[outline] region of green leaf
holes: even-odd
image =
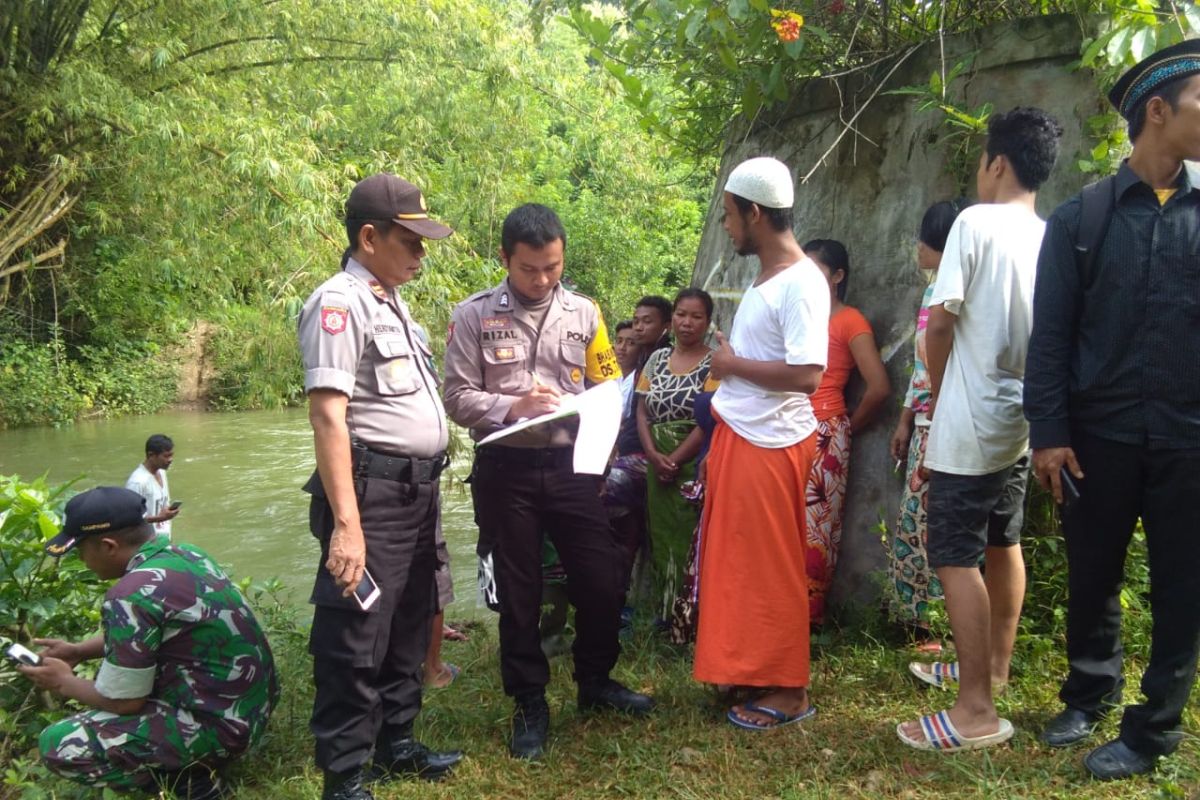
[[[732,72],[738,71],[739,67],[737,60],[731,48],[726,45],[722,44],[717,46],[717,53],[723,65]]]
[[[832,40],[830,33],[824,28],[806,21],[802,28],[802,33],[811,35],[823,42],[828,42]]]
[[[1091,66],[1104,48],[1107,42],[1109,37],[1105,36],[1100,36],[1091,41],[1084,50],[1080,60],[1084,66]]]
[[[1135,61],[1140,61],[1148,56],[1155,50],[1156,40],[1155,29],[1146,27],[1138,30],[1133,34],[1130,44],[1130,51],[1132,56]]]
[[[39,530],[43,539],[48,540],[59,533],[60,527],[58,520],[51,514],[44,511],[39,511],[37,518],[37,522]]]
[[[761,107],[763,99],[762,94],[757,81],[748,81],[744,89],[741,98],[742,114],[748,118],[753,118]]]
[[[774,100],[781,101],[787,99],[787,92],[782,80],[782,61],[776,61],[771,69],[764,86],[764,95]]]
[[[740,21],[749,16],[750,10],[749,0],[731,0],[728,7],[728,14],[730,18],[736,21]]]
[[[1183,13],[1188,25],[1189,31],[1200,33],[1200,9],[1195,2],[1183,2]]]
[[[1130,28],[1126,27],[1118,30],[1109,41],[1106,47],[1106,54],[1108,62],[1112,65],[1117,65],[1122,64],[1129,50],[1133,32]]]

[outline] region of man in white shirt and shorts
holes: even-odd
[[[1021,408],[1025,362],[1032,322],[1032,301],[1038,254],[1046,224],[1035,212],[1036,190],[1048,177],[1056,159],[1062,128],[1055,119],[1037,108],[1018,108],[992,117],[976,177],[980,204],[963,210],[951,228],[931,300],[926,343],[933,396],[932,423],[923,467],[930,475],[928,510],[928,558],[942,584],[959,660],[956,664],[909,665],[918,678],[937,685],[958,679],[960,692],[953,707],[898,726],[898,736],[911,747],[947,752],[1004,743],[1014,734],[1011,722],[998,718],[991,687],[1006,683],[1025,587],[1024,565],[1019,544],[1025,491],[1029,476],[1028,427]],[[979,569],[982,560],[986,565],[986,579]]]

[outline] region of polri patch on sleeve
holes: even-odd
[[[339,334],[345,330],[347,323],[347,317],[348,309],[343,307],[331,306],[321,306],[320,315],[321,328],[327,333],[333,335]]]
[[[446,340],[446,344],[449,345],[452,341],[454,333],[455,327],[455,323],[456,322],[452,321],[448,324]]]

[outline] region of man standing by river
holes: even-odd
[[[127,480],[126,488],[139,494],[146,500],[146,521],[152,523],[156,533],[171,536],[171,520],[178,515],[180,503],[171,504],[167,475],[167,471],[173,462],[173,441],[165,434],[154,434],[147,439],[145,446],[145,459],[133,472]]]
[[[444,239],[454,231],[430,219],[419,188],[391,174],[376,174],[355,185],[345,207],[349,244],[340,272],[320,286],[307,300],[300,315],[299,334],[318,469],[304,489],[311,493],[310,528],[321,544],[321,557],[311,601],[315,606],[310,642],[316,689],[311,725],[316,742],[316,763],[324,772],[323,800],[372,800],[363,769],[374,751],[370,779],[382,780],[406,774],[436,780],[446,776],[463,756],[458,752],[434,753],[413,738],[412,726],[421,704],[422,672],[434,609],[435,531],[439,510],[438,478],[446,463],[447,425],[431,354],[397,289],[417,275],[424,253],[424,239]],[[379,588],[372,601],[370,583]]]

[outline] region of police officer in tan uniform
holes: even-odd
[[[575,671],[580,709],[609,708],[637,714],[650,713],[653,699],[630,690],[608,677],[619,655],[618,629],[624,586],[623,559],[608,525],[595,476],[576,475],[571,464],[577,419],[537,426],[477,449],[471,484],[479,532],[479,555],[492,557],[500,608],[501,673],[505,692],[516,700],[509,750],[516,758],[540,758],[550,723],[544,692],[550,670],[540,645],[539,619],[542,591],[542,535],[548,530],[567,573],[569,599],[576,609]],[[555,410],[562,395],[580,393],[589,385],[621,377],[599,309],[592,300],[567,290],[560,284],[566,235],[559,218],[546,206],[527,204],[512,211],[503,224],[501,254],[509,275],[497,286],[466,299],[454,311],[446,353],[445,401],[448,414],[477,440],[516,421]]]
[[[300,315],[299,333],[318,469],[304,489],[311,493],[310,528],[321,544],[321,558],[311,599],[315,609],[310,639],[316,689],[311,725],[316,741],[316,762],[324,772],[324,800],[372,800],[363,780],[383,780],[405,774],[440,779],[461,759],[461,752],[433,753],[412,738],[412,723],[420,708],[424,658],[434,606],[435,530],[439,508],[438,478],[446,463],[447,422],[438,394],[439,382],[427,347],[397,289],[418,274],[424,252],[423,239],[443,239],[453,231],[429,218],[419,189],[394,175],[378,174],[357,183],[346,204],[346,228],[350,244],[339,273],[325,282],[307,300]],[[365,609],[360,606],[373,578],[379,596]],[[363,772],[374,752],[370,774]]]

